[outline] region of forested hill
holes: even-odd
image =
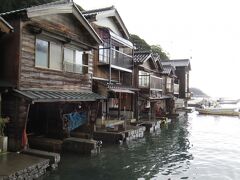
[[[192,92],[194,98],[195,97],[210,97],[208,95],[201,90],[197,88],[192,88],[194,87],[190,88],[190,92]]]

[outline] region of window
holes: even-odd
[[[150,86],[149,85],[149,75],[150,77],[149,73],[143,71],[139,71],[139,86],[146,87]]]
[[[49,49],[48,46],[49,46],[47,41],[42,40],[38,39],[36,41],[36,58],[35,65],[40,67],[44,67],[48,68],[48,57],[49,51],[48,53]]]
[[[62,70],[62,49],[61,45],[54,42],[49,42],[45,40],[37,39],[36,40],[36,57],[35,64],[37,67],[41,67],[53,69],[58,70]]]
[[[67,48],[64,48],[64,70],[68,72],[83,73],[85,73],[84,68],[86,67],[87,69],[87,63],[84,63],[83,60],[83,51],[75,50]]]
[[[104,46],[99,46],[99,62],[108,63],[109,61],[109,49],[108,48],[104,48]]]
[[[54,42],[40,39],[36,39],[36,53],[35,66],[38,67],[42,67],[57,70],[63,70],[69,72],[81,73],[86,73],[88,70],[88,65],[87,67],[88,61],[88,56],[85,57],[87,58],[83,58],[86,54],[79,50],[73,49],[66,47],[63,48],[63,45],[59,43]]]
[[[51,42],[50,45],[50,61],[49,68],[58,70],[62,70],[62,49],[61,45]]]
[[[84,69],[83,64],[83,52],[79,51],[76,51],[75,61],[76,59],[75,64],[76,62],[76,71],[77,73],[81,73],[82,75],[83,71],[83,67]]]
[[[74,61],[74,51],[68,48],[64,48],[64,62],[72,63],[73,65]]]

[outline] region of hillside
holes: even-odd
[[[208,95],[201,90],[197,88],[192,87],[191,89],[190,87],[190,92],[191,92],[193,97],[210,97]]]

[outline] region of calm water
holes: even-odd
[[[159,179],[163,180],[188,179],[212,180],[213,179],[220,180],[231,179],[240,180],[240,119],[237,117],[209,116],[197,115],[197,113],[193,113],[183,118],[172,122],[166,127],[160,131],[128,144],[118,145],[104,146],[100,155],[92,157],[67,155],[63,156],[59,169],[55,172],[44,178],[56,180],[61,179],[79,179],[108,180],[119,179],[123,180],[138,179]]]

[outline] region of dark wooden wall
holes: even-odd
[[[22,148],[22,139],[23,131],[25,127],[27,119],[28,113],[28,109],[29,103],[23,99],[13,96],[9,93],[3,93],[2,97],[3,99],[3,104],[2,108],[3,112],[3,116],[6,116],[10,118],[10,122],[7,125],[6,134],[8,137],[8,150],[11,151],[17,151]]]
[[[185,88],[186,86],[185,81],[185,77],[186,71],[185,67],[177,67],[176,70],[176,76],[178,77],[179,81],[179,98],[183,98],[187,97],[185,95]]]
[[[15,18],[17,19],[9,19],[8,21],[14,28],[14,33],[7,34],[3,35],[0,39],[0,79],[4,80],[10,83],[14,86],[17,87],[18,83],[19,60],[20,46],[20,18]]]

